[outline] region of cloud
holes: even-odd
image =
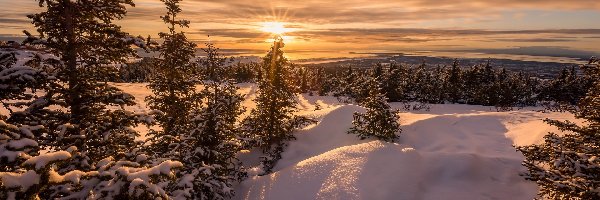
[[[537,42],[541,43],[560,42],[570,42],[577,41],[576,39],[572,39],[556,38],[516,38],[512,39],[505,38],[501,39],[496,39],[496,41],[509,42],[528,42],[537,43]]]
[[[320,0],[288,1],[274,0],[267,1],[263,0],[230,0],[217,2],[210,0],[187,0],[187,6],[182,7],[197,8],[194,6],[202,6],[201,12],[210,16],[228,16],[224,18],[204,18],[203,21],[240,21],[255,20],[258,16],[267,18],[270,16],[286,18],[290,21],[309,23],[329,23],[384,22],[459,18],[489,16],[496,14],[502,11],[512,11],[516,9],[527,10],[600,10],[600,2],[595,0],[572,0],[568,2],[561,0],[530,0],[526,1],[518,0],[405,0],[401,1],[393,0],[362,0],[330,1]]]
[[[567,47],[555,46],[528,46],[524,47],[520,47],[503,49],[474,49],[469,51],[481,53],[500,54],[522,55],[539,56],[566,57],[574,58],[578,58],[582,60],[586,60],[593,56],[597,54],[597,52],[578,50],[571,49]]]
[[[271,35],[260,31],[258,23],[268,21],[278,21],[289,22],[284,26],[297,30],[285,34],[304,44],[298,48],[355,49],[364,47],[394,49],[401,47],[411,48],[424,47],[454,48],[452,47],[481,48],[491,45],[507,47],[525,43],[554,43],[579,45],[582,49],[594,49],[588,41],[600,41],[600,26],[585,21],[600,16],[600,0],[571,0],[567,2],[563,0],[400,0],[306,0],[300,1],[278,0],[185,0],[180,4],[183,11],[180,17],[192,21],[191,28],[185,30],[189,37],[199,44],[206,42],[208,34],[226,48],[263,48],[265,41]],[[126,19],[117,23],[132,34],[151,35],[155,38],[157,33],[166,29],[160,18],[166,11],[162,2],[155,0],[134,0],[136,6],[129,9]],[[39,10],[35,1],[13,0],[0,0],[0,34],[18,34],[24,29],[33,29],[25,15]],[[544,14],[554,14],[553,18],[544,18]],[[521,26],[512,25],[521,21]]]

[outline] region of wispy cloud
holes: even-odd
[[[591,44],[600,41],[600,25],[592,20],[600,17],[600,1],[594,0],[404,0],[313,0],[295,1],[273,0],[184,0],[181,5],[183,10],[181,17],[192,21],[191,28],[186,30],[190,38],[198,43],[206,43],[208,34],[224,48],[241,49],[264,49],[270,34],[260,31],[260,22],[271,21],[286,21],[286,28],[295,28],[295,32],[285,33],[295,41],[287,46],[293,50],[329,50],[372,48],[394,49],[403,48],[417,49],[422,48],[479,48],[487,46],[509,47],[550,43],[566,46],[576,49],[600,51],[600,47]],[[135,34],[156,36],[158,32],[167,30],[159,17],[166,11],[160,0],[135,0],[136,6],[130,9],[127,18],[119,23],[125,30]],[[21,34],[22,29],[32,29],[26,15],[40,10],[34,0],[0,0],[0,34]]]

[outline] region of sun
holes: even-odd
[[[291,31],[291,29],[287,28],[286,27],[286,23],[282,22],[263,22],[262,24],[261,22],[261,26],[260,30],[264,32],[270,33],[274,35],[279,35],[279,36],[283,35],[283,34]]]

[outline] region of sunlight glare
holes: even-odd
[[[262,31],[276,35],[281,35],[283,34],[291,31],[291,29],[285,27],[285,23],[281,22],[264,22],[260,25],[263,26],[259,29]]]

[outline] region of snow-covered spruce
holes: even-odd
[[[528,168],[528,172],[521,174],[528,180],[535,181],[540,187],[539,195],[546,198],[555,199],[587,199],[591,200],[600,198],[600,62],[596,59],[592,59],[589,65],[584,66],[585,74],[595,81],[595,85],[582,100],[579,105],[579,110],[575,112],[576,117],[585,121],[585,125],[581,125],[568,121],[551,120],[547,118],[546,122],[564,132],[563,136],[552,132],[545,136],[543,144],[517,147],[518,151],[522,152],[526,159],[522,164]]]
[[[212,44],[208,44],[205,50],[208,54],[207,58],[200,61],[201,67],[194,61],[196,44],[188,40],[184,33],[175,31],[177,26],[186,27],[189,22],[185,20],[177,20],[177,16],[180,11],[178,0],[166,0],[167,15],[162,17],[169,26],[169,32],[159,34],[164,42],[155,48],[160,53],[160,57],[155,59],[158,75],[152,78],[149,87],[154,94],[147,99],[151,108],[158,111],[157,122],[163,129],[150,131],[147,151],[154,160],[173,159],[183,163],[183,167],[176,177],[176,183],[169,185],[168,193],[175,199],[228,199],[234,195],[233,184],[246,176],[235,156],[241,147],[239,140],[239,129],[237,125],[237,117],[244,111],[241,105],[243,97],[237,93],[237,88],[225,78],[224,59],[220,57]],[[196,84],[202,84],[201,92],[196,92]]]
[[[294,115],[293,113],[296,109],[295,90],[290,83],[288,60],[284,57],[284,53],[281,49],[284,45],[282,40],[278,38],[274,43],[269,53],[264,57],[261,70],[262,74],[258,84],[258,94],[255,100],[256,104],[256,108],[252,110],[250,114],[243,122],[246,146],[251,147],[259,147],[266,155],[261,162],[265,172],[269,173],[281,156],[287,142],[295,138],[293,134],[294,130],[307,124],[314,123],[311,119]]]
[[[14,172],[19,170],[22,162],[38,154],[39,148],[38,142],[35,140],[36,136],[32,133],[40,131],[44,127],[38,126],[17,126],[6,122],[0,119],[0,171],[5,172]]]
[[[4,199],[39,199],[49,195],[59,199],[128,199],[133,198],[156,199],[169,199],[163,184],[174,176],[172,171],[183,166],[180,162],[166,161],[152,167],[142,167],[138,163],[126,161],[116,161],[111,157],[102,160],[96,165],[97,171],[86,172],[78,170],[72,170],[62,174],[56,170],[55,166],[59,166],[72,158],[72,154],[77,151],[73,148],[68,151],[49,152],[38,156],[32,157],[23,162],[23,170],[16,172],[0,172],[0,196]],[[43,194],[49,190],[54,192],[51,194]]]
[[[138,143],[134,138],[140,134],[132,128],[139,124],[149,122],[147,116],[125,110],[124,106],[135,105],[134,97],[102,81],[116,71],[116,66],[137,55],[131,46],[140,42],[121,30],[113,21],[123,18],[126,13],[126,5],[134,5],[130,0],[112,0],[93,2],[49,0],[51,1],[39,1],[44,10],[40,13],[29,15],[40,36],[37,37],[27,32],[28,38],[25,42],[32,48],[38,47],[40,54],[27,58],[17,54],[23,51],[2,57],[2,87],[7,86],[1,93],[3,105],[10,111],[9,115],[0,119],[8,125],[2,127],[3,134],[8,135],[2,139],[3,149],[7,149],[8,154],[17,153],[18,157],[6,156],[2,159],[14,160],[15,165],[11,168],[7,166],[4,175],[15,178],[20,176],[39,177],[39,181],[27,188],[4,185],[0,193],[20,199],[25,198],[60,199],[75,195],[74,199],[94,198],[94,195],[105,195],[96,188],[81,187],[72,177],[78,177],[82,173],[94,173],[100,161],[108,157],[114,158],[115,162],[129,162],[137,168],[152,168],[152,163],[137,163],[132,161],[138,156]],[[89,177],[92,185],[115,178],[122,179],[121,174],[111,178],[104,177],[95,179]],[[140,193],[126,193],[132,197],[148,195],[156,196],[153,190]],[[111,199],[120,194],[108,192],[103,198]],[[127,184],[133,184],[134,180],[127,179]],[[82,188],[88,191],[78,193]],[[59,174],[67,178],[58,178]],[[148,188],[146,184],[140,188]],[[43,148],[46,153],[40,152]]]
[[[398,111],[392,110],[387,102],[387,98],[382,94],[378,83],[373,79],[368,83],[369,87],[369,96],[363,101],[362,105],[367,108],[366,113],[354,113],[353,127],[347,133],[359,135],[357,136],[363,139],[373,137],[382,140],[392,142],[398,138],[401,131],[399,121]]]

